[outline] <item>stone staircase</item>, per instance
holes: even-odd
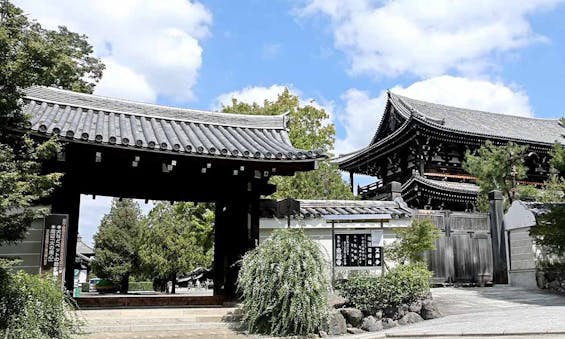
[[[238,328],[241,317],[240,309],[233,307],[229,307],[207,308],[203,307],[201,308],[160,308],[110,309],[84,310],[79,311],[79,316],[84,322],[83,333],[106,333],[129,332],[175,331],[205,329],[217,329]]]

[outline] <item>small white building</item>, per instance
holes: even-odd
[[[276,212],[264,213],[260,220],[260,241],[266,240],[273,230],[283,228],[303,228],[308,235],[321,246],[322,250],[325,254],[334,278],[347,277],[351,271],[367,271],[373,274],[381,274],[383,266],[387,267],[386,253],[383,252],[383,246],[392,243],[396,238],[395,229],[410,226],[412,211],[400,197],[393,201],[322,200],[299,200],[299,214],[290,217],[278,216]]]

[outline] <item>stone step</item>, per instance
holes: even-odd
[[[188,322],[179,323],[171,322],[152,323],[140,322],[136,323],[112,325],[106,324],[108,325],[90,325],[83,326],[82,331],[84,333],[98,333],[105,332],[109,333],[120,332],[136,332],[159,331],[179,331],[186,330],[209,329],[217,329],[238,328],[239,324],[235,323],[217,322],[194,323]]]
[[[165,322],[170,323],[208,323],[231,322],[236,322],[241,319],[237,317],[225,316],[198,316],[196,317],[160,317],[142,318],[138,317],[134,318],[128,318],[124,317],[111,319],[107,318],[83,318],[87,323],[92,325],[105,324],[111,325],[118,324],[152,323],[161,323]]]
[[[142,309],[139,308],[135,309],[110,309],[88,310],[82,310],[78,313],[85,318],[141,318],[164,317],[183,317],[206,316],[224,316],[232,314],[240,314],[240,310],[233,308],[154,308]]]
[[[84,310],[79,312],[79,317],[85,322],[84,333],[118,332],[164,331],[182,330],[209,329],[238,327],[241,320],[241,310],[234,308],[168,308],[156,309],[152,308],[150,309],[122,309],[100,310]]]

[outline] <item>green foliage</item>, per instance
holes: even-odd
[[[177,274],[191,271],[198,266],[206,267],[212,264],[213,252],[213,230],[214,212],[208,208],[205,204],[179,203],[172,205],[165,203],[158,203],[150,212],[142,227],[142,237],[143,241],[140,250],[141,259],[146,269],[156,276],[163,278],[169,278],[173,281],[171,293],[175,293],[175,283]]]
[[[530,234],[534,239],[535,243],[551,254],[554,254],[559,256],[565,254],[565,206],[561,204],[551,206],[550,213],[541,216],[538,220],[537,226],[530,228]]]
[[[141,236],[140,232],[141,212],[137,203],[130,199],[124,199],[121,201],[117,199],[113,199],[112,206],[110,212],[103,217],[98,231],[94,236],[94,247],[95,255],[92,263],[93,271],[98,277],[107,277],[117,282],[121,282],[120,289],[123,293],[127,293],[129,279],[130,275],[139,271],[140,264],[139,253],[140,242]]]
[[[289,139],[295,147],[306,150],[321,149],[327,152],[333,149],[335,138],[335,128],[333,124],[328,123],[329,115],[324,109],[318,108],[311,104],[301,105],[298,96],[291,94],[289,90],[285,89],[274,102],[266,100],[260,105],[256,103],[250,104],[240,102],[233,97],[231,106],[222,106],[222,112],[251,114],[258,115],[270,115],[289,114]],[[328,162],[321,162],[318,169],[308,172],[301,172],[292,177],[285,177],[275,176],[271,180],[278,188],[271,198],[280,199],[291,197],[298,199],[354,199],[353,195],[348,186],[343,180],[337,166]]]
[[[15,274],[9,274],[0,268],[2,290],[0,290],[0,334],[6,338],[20,339],[37,338],[70,338],[78,332],[80,323],[75,312],[71,299],[63,293],[61,287],[57,285],[55,281],[20,271]]]
[[[423,264],[412,264],[408,265],[399,265],[385,275],[376,277],[375,276],[361,275],[355,276],[346,281],[342,285],[341,294],[348,302],[352,306],[359,309],[368,314],[375,314],[376,311],[421,299],[427,296],[430,288],[429,281],[431,277],[431,272],[427,270]]]
[[[282,229],[274,231],[270,238],[244,256],[238,280],[238,286],[243,296],[243,303],[244,321],[247,325],[250,333],[262,333],[276,336],[293,335],[304,335],[317,333],[327,318],[328,307],[327,297],[330,286],[324,268],[326,264],[320,248],[300,229]]]
[[[0,244],[18,241],[24,238],[27,228],[35,217],[39,216],[42,211],[32,209],[32,205],[36,200],[49,196],[61,177],[58,173],[43,174],[40,161],[50,158],[60,147],[52,140],[36,146],[30,138],[24,136],[19,141],[19,145],[11,146],[0,142]]]
[[[551,167],[555,169],[560,172],[560,175],[563,176],[565,172],[565,149],[562,144],[558,143],[555,143],[550,153],[550,158],[551,156],[550,163]],[[562,124],[565,124],[565,118],[562,118],[561,121]]]
[[[518,185],[516,188],[517,195],[520,200],[527,201],[534,201],[546,203],[560,202],[565,200],[565,180],[557,174],[551,174],[548,179],[541,188],[537,188],[531,185]]]
[[[435,224],[429,219],[424,219],[420,220],[414,219],[409,227],[396,229],[397,240],[389,247],[388,246],[386,255],[394,261],[401,263],[408,261],[412,263],[423,263],[424,261],[423,253],[426,251],[435,249],[435,241],[440,237],[441,233]]]
[[[152,291],[153,289],[153,282],[149,281],[143,281],[139,282],[130,282],[129,289],[131,291]]]
[[[51,157],[57,152],[59,147],[54,140],[43,143],[38,143],[22,133],[29,119],[21,111],[23,94],[22,90],[33,85],[55,86],[85,92],[92,92],[94,86],[101,76],[104,67],[100,60],[92,57],[92,49],[85,37],[69,31],[62,26],[56,31],[43,29],[38,23],[28,20],[21,10],[6,0],[0,0],[0,155],[0,244],[22,240],[32,219],[39,216],[41,211],[33,210],[31,206],[32,202],[49,195],[60,179],[60,174],[47,174],[42,171],[41,162]]]
[[[466,171],[477,178],[477,184],[480,186],[479,209],[484,210],[488,209],[488,205],[485,205],[487,195],[489,191],[497,189],[501,191],[507,202],[512,202],[512,191],[513,183],[512,172],[515,173],[515,180],[519,180],[526,177],[526,167],[524,164],[525,153],[528,146],[521,146],[511,142],[505,145],[496,145],[487,140],[486,143],[473,153],[467,151],[463,167]]]

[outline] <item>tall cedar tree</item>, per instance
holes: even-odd
[[[512,191],[513,183],[512,172],[515,171],[515,180],[519,180],[525,178],[526,174],[526,168],[524,164],[525,153],[528,146],[521,146],[511,142],[505,145],[494,145],[491,141],[486,141],[486,143],[473,153],[467,151],[465,160],[463,164],[463,168],[472,175],[477,177],[477,183],[480,188],[480,193],[478,199],[479,209],[484,210],[488,209],[487,193],[492,190],[501,190],[507,203],[512,201]]]
[[[129,279],[132,274],[136,274],[140,268],[140,263],[139,252],[141,236],[141,212],[137,203],[131,199],[113,199],[112,206],[110,212],[103,217],[98,231],[94,236],[94,259],[92,263],[94,273],[100,277],[108,277],[119,283],[121,293],[127,293],[129,286]]]
[[[289,90],[285,89],[274,102],[265,100],[262,105],[257,103],[249,104],[241,102],[234,98],[230,106],[223,106],[222,111],[230,113],[241,113],[259,115],[270,115],[289,114],[289,137],[292,144],[296,147],[302,149],[322,149],[327,152],[333,149],[335,138],[335,128],[333,124],[327,122],[329,115],[324,109],[317,108],[312,105],[301,105],[298,96],[291,94]],[[328,161],[324,161],[319,163],[319,168],[313,171],[296,173],[293,177],[287,177],[275,176],[270,180],[277,185],[277,190],[272,197],[278,199],[290,197],[298,199],[354,199],[349,187],[343,180],[337,165],[333,164]]]
[[[30,207],[38,199],[48,196],[60,180],[61,175],[54,173],[46,174],[42,172],[41,163],[55,154],[60,148],[54,140],[42,143],[32,139],[24,133],[29,118],[22,113],[23,89],[35,85],[53,86],[83,92],[90,93],[102,75],[104,67],[100,60],[92,56],[94,52],[84,36],[71,32],[62,26],[56,31],[43,29],[38,23],[28,19],[21,10],[6,0],[0,0],[0,244],[18,241],[24,238],[27,229],[33,218],[38,216],[38,212]]]
[[[143,264],[150,273],[159,278],[172,281],[171,294],[175,293],[176,280],[179,274],[190,272],[199,266],[207,267],[211,264],[213,256],[213,229],[214,213],[206,204],[178,203],[171,205],[160,201],[151,211],[143,224],[142,235],[142,242],[140,254]]]

